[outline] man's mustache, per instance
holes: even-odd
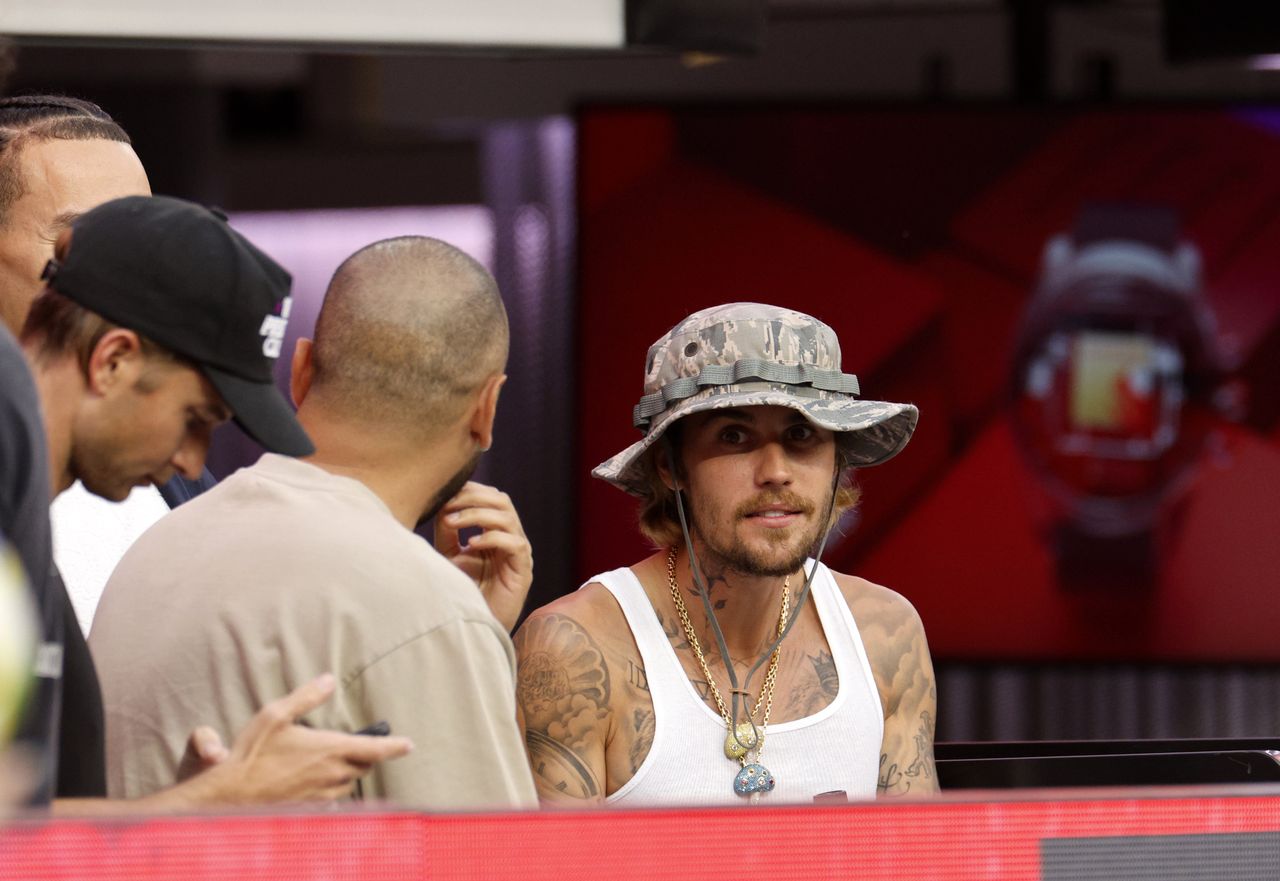
[[[805,515],[811,514],[814,506],[795,493],[789,492],[780,493],[760,493],[738,506],[735,510],[735,519],[742,519],[771,506],[781,506]]]

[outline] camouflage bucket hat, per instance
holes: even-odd
[[[643,396],[634,409],[634,425],[645,433],[645,437],[595,468],[591,474],[631,493],[641,495],[647,485],[641,457],[677,419],[703,410],[766,405],[785,406],[802,412],[810,422],[837,433],[837,440],[853,465],[863,467],[880,464],[900,452],[910,439],[919,417],[915,405],[857,399],[860,389],[856,376],[841,372],[841,353],[837,337],[829,326],[801,312],[756,303],[735,303],[706,309],[687,317],[649,348]]]

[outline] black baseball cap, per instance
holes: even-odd
[[[184,200],[162,196],[131,196],[113,200],[86,212],[73,222],[71,242],[63,261],[51,261],[44,274],[51,288],[112,322],[136,332],[196,364],[221,395],[240,427],[270,451],[293,456],[310,455],[315,448],[273,382],[273,365],[280,352],[289,311],[291,278],[286,271],[231,227],[223,214]]]

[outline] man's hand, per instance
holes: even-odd
[[[462,490],[439,511],[435,519],[435,548],[476,582],[495,617],[509,631],[514,627],[527,598],[533,575],[532,550],[517,513],[508,495],[488,486],[473,481],[465,484]],[[480,528],[483,532],[471,537],[464,547],[460,544],[459,531],[468,528]]]
[[[247,724],[228,751],[214,730],[204,727],[194,730],[189,741],[188,760],[205,769],[173,787],[136,799],[55,799],[53,813],[62,816],[98,816],[148,814],[235,805],[337,800],[349,794],[355,781],[366,774],[375,764],[407,754],[414,745],[405,737],[376,737],[313,729],[297,724],[297,720],[332,697],[336,685],[332,674],[325,674],[263,707]]]
[[[355,781],[366,774],[376,763],[402,756],[414,747],[405,737],[375,737],[312,729],[296,723],[301,717],[330,699],[335,687],[333,675],[327,673],[262,708],[243,729],[228,751],[211,729],[201,728],[193,732],[190,747],[208,769],[170,791],[175,792],[191,787],[189,795],[200,804],[237,804],[291,802],[339,799],[349,794]]]

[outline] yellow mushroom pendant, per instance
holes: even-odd
[[[733,760],[739,760],[751,750],[756,748],[759,744],[759,732],[758,727],[753,725],[749,720],[738,724],[735,729],[726,735],[724,750],[726,757]]]

